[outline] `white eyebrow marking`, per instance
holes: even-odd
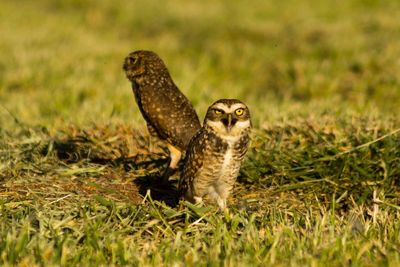
[[[235,111],[236,109],[241,108],[246,108],[246,106],[244,104],[240,103],[236,103],[229,107],[226,104],[222,103],[218,103],[213,106],[213,108],[224,110],[223,111],[226,113],[231,113]]]

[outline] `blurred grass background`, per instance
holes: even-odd
[[[243,99],[250,105],[256,125],[290,115],[330,112],[337,113],[354,112],[364,114],[376,113],[390,116],[399,112],[400,94],[399,84],[400,62],[400,4],[396,1],[307,1],[300,3],[294,0],[276,1],[254,1],[250,4],[243,1],[211,1],[193,2],[171,1],[82,1],[76,0],[46,1],[2,1],[0,12],[0,30],[2,34],[0,45],[0,100],[3,106],[22,122],[50,126],[67,123],[82,124],[120,120],[144,124],[134,104],[130,86],[121,69],[122,59],[131,51],[139,49],[155,50],[164,59],[176,83],[192,101],[202,117],[208,105],[217,99],[228,97]],[[10,115],[2,108],[0,112],[0,122],[3,127],[12,127]]]
[[[123,266],[207,266],[399,266],[400,176],[400,75],[400,2],[387,0],[267,1],[173,1],[39,0],[1,0],[0,5],[0,264],[6,266]],[[157,200],[168,202],[175,191],[170,188],[152,192],[153,201],[146,192],[165,163],[163,144],[157,143],[150,154],[144,122],[134,101],[130,85],[122,71],[122,60],[129,52],[139,49],[154,50],[164,59],[176,83],[193,103],[202,119],[209,104],[220,98],[240,98],[250,106],[255,127],[251,146],[231,199],[230,213],[217,213],[212,209],[185,204],[172,208]]]

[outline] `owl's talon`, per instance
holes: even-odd
[[[195,204],[203,204],[203,200],[202,197],[196,197],[195,195],[194,200]]]

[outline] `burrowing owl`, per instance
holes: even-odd
[[[170,163],[163,175],[163,179],[168,179],[168,176],[174,172],[181,157],[181,153],[186,150],[187,145],[192,137],[201,127],[198,117],[191,103],[177,87],[174,83],[163,61],[154,52],[148,51],[136,51],[129,54],[124,61],[123,68],[127,77],[132,82],[132,87],[136,101],[143,116],[146,121],[149,132],[151,136],[155,136],[166,141],[170,152]]]
[[[234,99],[222,99],[217,101],[209,107],[202,127],[192,139],[187,149],[186,156],[179,184],[179,190],[181,195],[187,200],[193,203],[204,201],[218,204],[221,210],[225,208],[227,199],[232,189],[239,172],[240,167],[249,144],[251,127],[250,113],[248,107],[241,101]]]

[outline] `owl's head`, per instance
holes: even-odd
[[[252,126],[250,116],[250,112],[248,108],[244,103],[239,100],[235,99],[220,99],[211,105],[208,109],[204,122],[204,124],[212,128],[214,132],[223,137],[238,137],[245,133],[248,133]]]
[[[145,75],[152,76],[159,76],[164,73],[168,73],[167,69],[164,63],[158,55],[151,51],[140,50],[130,53],[124,60],[123,69],[126,73],[126,77],[132,82],[137,80]]]

